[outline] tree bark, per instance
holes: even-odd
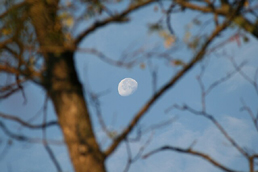
[[[62,59],[54,58],[49,63],[51,67],[49,68],[46,81],[46,88],[48,93],[50,97],[53,102],[58,118],[61,127],[64,135],[65,141],[67,145],[74,168],[76,172],[104,172],[105,170],[104,162],[105,160],[104,156],[100,150],[95,138],[92,127],[88,110],[84,99],[82,86],[78,79],[74,66],[72,54],[70,52],[62,54]]]
[[[77,73],[75,69],[74,61],[73,57],[74,53],[68,50],[64,47],[64,36],[62,32],[62,28],[57,16],[58,0],[26,0],[30,3],[29,12],[37,37],[39,44],[39,48],[45,60],[45,71],[42,79],[42,83],[53,103],[60,126],[62,130],[65,142],[67,144],[70,157],[76,172],[106,172],[104,164],[105,158],[98,145],[93,132],[90,117],[84,97],[81,83],[79,82]],[[52,51],[54,49],[58,48],[58,51]],[[48,48],[53,48],[50,52]]]

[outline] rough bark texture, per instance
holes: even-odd
[[[76,72],[73,59],[73,53],[64,49],[64,51],[56,52],[49,52],[47,47],[63,47],[63,36],[60,23],[57,18],[56,14],[58,7],[58,1],[54,0],[29,0],[30,4],[30,15],[35,29],[42,53],[45,59],[46,65],[46,72],[44,73],[43,84],[47,92],[53,103],[61,129],[62,129],[65,141],[68,147],[69,152],[74,168],[76,172],[106,172],[104,164],[105,159],[103,153],[101,152],[97,143],[93,132],[89,114],[83,94],[83,89]]]

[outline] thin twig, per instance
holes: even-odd
[[[207,113],[202,111],[198,111],[186,105],[181,106],[175,105],[174,104],[174,108],[176,108],[176,109],[184,111],[185,110],[190,112],[196,115],[199,115],[204,117],[210,120],[219,130],[230,143],[245,157],[247,158],[249,157],[248,153],[241,148],[237,143],[226,131],[222,126],[213,116],[214,115],[211,115]]]
[[[5,119],[17,122],[23,126],[29,128],[34,129],[38,129],[47,128],[47,127],[59,125],[57,121],[52,121],[40,124],[34,125],[21,119],[18,117],[10,115],[5,114],[0,112],[0,117],[4,118]]]
[[[46,128],[43,128],[42,131],[43,136],[43,140],[46,140],[43,143],[44,146],[46,150],[49,155],[50,158],[54,164],[58,172],[62,172],[62,171],[61,167],[56,158],[54,154],[54,153],[51,148],[48,144],[46,130]],[[48,98],[47,95],[44,103],[43,116],[43,123],[46,123],[47,117],[47,108]]]

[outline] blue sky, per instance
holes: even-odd
[[[141,146],[151,137],[151,141],[144,153],[164,145],[171,145],[186,148],[196,141],[194,148],[211,156],[228,167],[241,170],[248,170],[248,163],[229,143],[212,123],[205,118],[188,113],[174,110],[165,113],[166,109],[176,103],[180,105],[185,104],[197,109],[201,109],[201,93],[196,77],[200,72],[200,65],[197,65],[171,89],[157,101],[140,122],[140,126],[147,128],[153,124],[177,117],[173,123],[152,133],[145,134],[141,141],[130,144],[134,156]],[[119,133],[152,95],[152,79],[148,65],[144,70],[138,64],[129,69],[116,67],[106,63],[95,56],[79,52],[76,56],[76,65],[79,76],[86,89],[95,93],[108,92],[100,98],[102,114],[108,127]],[[258,152],[258,136],[252,122],[247,113],[239,111],[241,105],[240,98],[243,98],[253,111],[257,111],[258,96],[252,86],[240,75],[236,74],[226,82],[215,88],[207,97],[207,111],[212,114],[235,140],[242,146],[251,151]],[[112,24],[98,30],[91,35],[81,44],[80,48],[95,48],[114,60],[120,59],[122,52],[126,49],[136,49],[140,46],[144,46],[149,50],[155,46],[159,47],[160,51],[165,50],[162,38],[154,34],[148,34],[147,24],[155,22],[160,18],[161,14],[153,11],[153,5],[131,14],[131,22],[124,24]],[[0,169],[4,172],[10,170],[20,172],[33,172],[56,171],[43,146],[39,144],[22,143],[14,141],[9,150],[0,161]],[[201,159],[188,155],[184,155],[173,152],[162,152],[143,160],[141,158],[132,165],[129,171],[134,172],[151,172],[159,171],[166,172],[173,171],[188,172],[192,171],[205,172],[216,172],[220,170]],[[20,93],[12,96],[5,100],[0,102],[0,108],[2,112],[18,116],[28,120],[38,112],[43,105],[45,96],[44,90],[28,82],[25,92],[28,100],[27,105],[23,105],[23,99]],[[250,42],[239,47],[234,41],[221,48],[218,53],[226,52],[234,57],[238,64],[245,60],[249,61],[242,70],[252,78],[258,66],[257,51],[258,42],[249,35]],[[203,80],[206,87],[229,72],[233,70],[232,64],[224,57],[211,55],[203,62],[208,64]],[[186,26],[196,14],[188,11],[184,14],[176,14],[172,16],[172,25],[177,37],[180,50],[172,55],[188,60],[192,57],[193,53],[182,45]],[[159,88],[169,80],[180,67],[169,65],[164,59],[157,59],[152,61],[157,69],[157,88]],[[114,154],[107,161],[107,167],[109,172],[119,172],[124,170],[127,159],[126,144],[122,144]],[[121,97],[117,91],[117,84],[125,77],[130,77],[138,81],[138,90],[129,97]],[[51,145],[63,170],[69,172],[73,171],[65,146]],[[93,106],[89,105],[91,111],[95,132],[99,141],[105,148],[109,142],[104,142],[107,138],[101,129],[98,123]],[[42,131],[31,131],[25,128],[21,130],[18,124],[11,122],[5,122],[11,131],[38,138],[42,136]],[[49,129],[47,134],[50,139],[62,140],[62,134],[58,128],[54,127]],[[3,151],[8,139],[0,130],[0,151]],[[48,102],[48,120],[56,119],[52,104]],[[218,42],[232,34],[234,30],[224,32],[222,38],[215,41]],[[33,122],[38,123],[42,121],[42,115]],[[208,32],[212,25],[207,27],[203,32]]]

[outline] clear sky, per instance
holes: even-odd
[[[200,63],[185,76],[171,89],[157,101],[140,122],[140,126],[144,128],[163,121],[175,118],[173,122],[167,126],[145,134],[139,142],[134,142],[130,144],[133,156],[135,156],[141,147],[151,137],[151,141],[142,154],[164,145],[169,145],[187,148],[195,141],[193,148],[209,155],[230,168],[241,170],[248,170],[248,163],[230,144],[219,131],[216,126],[205,118],[185,112],[174,110],[164,112],[174,104],[182,105],[186,104],[196,109],[201,110],[201,92],[196,77],[200,72]],[[79,52],[75,56],[77,70],[81,81],[84,85],[85,89],[96,94],[106,92],[100,98],[102,115],[109,129],[120,132],[152,95],[153,91],[152,76],[146,59],[141,61],[147,66],[143,68],[138,64],[129,69],[110,65],[93,55]],[[257,111],[258,96],[251,84],[246,81],[240,74],[236,74],[231,78],[217,87],[207,96],[207,111],[214,116],[237,143],[249,151],[258,152],[258,134],[250,118],[246,112],[240,112],[241,104],[241,97],[253,111]],[[130,52],[142,46],[148,51],[157,48],[159,52],[166,50],[163,44],[164,40],[155,34],[149,34],[147,24],[156,22],[161,16],[160,11],[154,12],[153,5],[131,14],[131,22],[124,24],[112,24],[98,30],[91,35],[81,44],[81,48],[96,48],[110,58],[116,60],[124,57],[123,51]],[[42,144],[13,141],[9,148],[5,149],[8,139],[2,131],[0,131],[0,166],[1,172],[51,172],[56,170]],[[221,56],[222,51],[232,55],[238,64],[247,60],[246,66],[242,69],[249,77],[253,78],[258,65],[257,51],[258,41],[248,35],[250,42],[245,45],[242,41],[240,47],[236,42],[232,42],[219,49],[216,55],[212,54],[203,62],[207,67],[203,77],[204,85],[207,87],[215,81],[225,76],[229,72],[233,71],[232,63],[225,57]],[[201,159],[190,155],[184,155],[169,151],[157,153],[146,159],[139,159],[131,165],[129,172],[154,172],[158,171],[167,172],[190,172],[194,171],[203,172],[216,172],[220,170]],[[34,122],[39,124],[42,120],[42,108],[45,96],[44,90],[28,82],[25,91],[27,98],[27,102],[24,106],[22,95],[18,93],[0,102],[0,108],[1,112],[18,116],[26,120],[31,118],[40,112]],[[183,39],[186,30],[185,26],[198,14],[186,10],[184,14],[180,13],[172,15],[171,21],[177,40],[176,45],[180,50],[170,53],[171,57],[189,60],[194,53],[183,45]],[[165,59],[155,58],[152,64],[157,70],[157,90],[166,83],[180,68],[169,64]],[[119,148],[107,161],[107,167],[109,172],[120,172],[124,170],[127,159],[126,144],[122,144]],[[138,83],[138,90],[128,97],[123,97],[118,94],[117,89],[118,83],[123,79],[129,77],[135,79]],[[65,146],[51,145],[64,172],[73,172],[72,167]],[[109,143],[98,122],[93,106],[89,105],[96,135],[103,148],[106,148]],[[42,132],[21,128],[18,124],[6,121],[5,123],[11,131],[28,136],[38,138],[42,137]],[[62,135],[57,127],[50,127],[47,134],[50,139],[62,140]],[[48,120],[56,119],[51,102],[48,102]],[[235,30],[224,32],[216,42],[222,41],[227,37],[233,34]],[[209,25],[202,32],[209,32],[213,26]],[[192,32],[197,34],[197,29],[193,28]],[[210,16],[199,18],[205,20]]]

